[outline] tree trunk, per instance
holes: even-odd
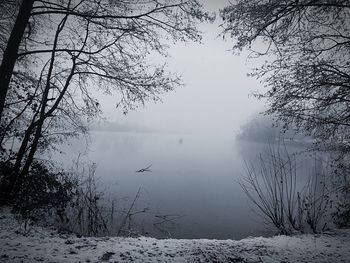
[[[67,20],[68,15],[65,17],[58,26],[55,36],[53,47],[51,55],[51,59],[48,71],[45,88],[42,95],[40,112],[38,121],[33,123],[28,129],[26,133],[31,134],[31,130],[29,130],[32,126],[36,128],[32,144],[30,148],[29,153],[25,162],[22,169],[18,175],[18,170],[15,169],[15,174],[13,175],[15,179],[11,185],[11,194],[13,197],[17,195],[23,183],[25,177],[29,171],[30,167],[33,162],[35,153],[36,153],[41,136],[42,130],[45,120],[50,116],[46,114],[46,110],[48,101],[49,92],[51,88],[50,80],[51,78],[54,65],[56,51],[58,40],[59,35],[63,28]],[[20,161],[22,160],[23,156],[22,156]],[[16,163],[17,165],[18,157]]]
[[[6,47],[0,67],[0,124],[3,113],[6,97],[9,86],[10,81],[17,58],[18,51],[24,32],[29,20],[31,11],[33,7],[34,0],[23,0],[18,13],[16,20]]]

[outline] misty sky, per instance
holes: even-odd
[[[162,96],[163,103],[156,103],[150,102],[134,111],[129,112],[126,116],[122,115],[121,110],[115,110],[116,98],[106,96],[102,98],[103,109],[106,117],[111,121],[127,126],[135,125],[159,131],[198,134],[219,133],[232,134],[254,114],[262,110],[264,103],[249,95],[254,91],[260,89],[261,85],[257,80],[247,77],[247,74],[254,65],[252,61],[247,61],[247,52],[234,56],[230,50],[233,40],[228,38],[225,42],[219,35],[221,19],[218,14],[218,10],[226,5],[227,1],[213,1],[205,0],[205,9],[217,12],[217,18],[214,24],[201,24],[200,29],[203,33],[203,39],[202,44],[196,43],[177,43],[169,49],[170,58],[167,58],[168,68],[171,72],[181,74],[184,86]]]

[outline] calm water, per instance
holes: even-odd
[[[269,235],[271,232],[254,211],[237,182],[244,172],[243,159],[254,160],[259,152],[266,150],[266,145],[254,143],[236,143],[233,136],[215,136],[211,135],[199,136],[180,134],[141,133],[93,131],[92,136],[93,144],[90,145],[89,159],[97,163],[97,175],[107,192],[117,197],[119,206],[128,207],[141,186],[141,194],[133,211],[140,211],[147,207],[147,214],[138,214],[135,219],[144,233],[157,237],[194,238],[239,239],[249,236]],[[159,216],[166,216],[175,224],[163,222],[158,229],[152,224],[162,221]],[[151,164],[151,172],[137,173],[135,171],[146,167]],[[72,148],[77,152],[84,150],[78,144]]]

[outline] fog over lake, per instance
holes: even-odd
[[[229,138],[206,136],[199,136],[175,134],[150,134],[98,132],[93,135],[97,140],[91,157],[99,164],[98,173],[105,181],[118,183],[113,187],[120,196],[129,196],[136,193],[140,186],[143,190],[139,206],[149,206],[160,214],[175,214],[183,216],[176,222],[180,225],[173,230],[176,237],[181,238],[239,238],[256,232],[258,227],[249,208],[240,188],[236,181],[242,171],[242,164],[241,159],[235,149],[233,140]],[[151,172],[135,173],[136,169],[144,167],[152,163]]]
[[[171,133],[112,131],[94,130],[91,135],[91,142],[87,155],[81,156],[82,160],[88,160],[96,163],[100,189],[104,191],[106,196],[115,198],[118,208],[128,209],[139,188],[141,188],[140,196],[133,210],[137,212],[147,208],[147,213],[141,213],[134,217],[134,222],[145,234],[157,237],[195,238],[240,239],[249,236],[269,235],[273,233],[256,212],[239,185],[239,181],[245,173],[244,161],[251,161],[257,164],[259,153],[266,153],[269,145],[264,143],[237,141],[234,136],[196,135],[191,134]],[[305,154],[299,158],[298,169],[302,175],[306,177],[312,165],[308,164],[312,158]],[[76,156],[86,150],[84,145],[76,141],[70,146],[73,150],[69,156],[65,155],[65,163],[70,164],[70,156]],[[154,227],[154,223],[158,222],[161,215],[169,215],[175,224],[161,224],[167,232],[163,232]],[[300,146],[288,146],[290,153],[306,149]],[[150,165],[149,172],[135,172]]]
[[[167,63],[170,71],[181,75],[184,86],[161,96],[163,103],[148,102],[143,106],[125,115],[116,106],[119,98],[106,95],[96,95],[100,100],[106,121],[93,124],[89,146],[87,152],[84,140],[72,141],[67,154],[62,156],[66,166],[81,153],[85,153],[83,158],[97,164],[96,174],[108,194],[113,193],[120,205],[129,206],[141,186],[141,193],[136,205],[139,210],[149,208],[147,215],[142,213],[135,217],[145,233],[156,237],[238,239],[248,236],[268,235],[272,233],[253,210],[238,182],[244,171],[244,160],[255,161],[259,153],[266,149],[267,144],[251,143],[238,143],[235,138],[243,125],[264,109],[264,101],[260,101],[250,95],[257,90],[264,91],[258,80],[246,76],[254,66],[247,61],[248,52],[244,52],[240,55],[233,55],[230,50],[232,46],[231,39],[223,40],[219,28],[221,22],[218,18],[214,24],[200,24],[203,35],[202,43],[169,43],[169,58],[152,58],[157,62],[162,61]],[[153,225],[159,215],[170,215],[176,224],[166,233],[155,229]],[[226,1],[208,2],[204,4],[209,10],[216,11],[226,5]],[[137,170],[151,166],[151,172],[136,173]]]

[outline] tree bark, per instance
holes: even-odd
[[[10,81],[17,58],[18,51],[24,32],[29,20],[33,6],[35,0],[23,0],[20,7],[16,20],[6,47],[0,67],[0,124],[3,113],[6,98],[9,86]]]

